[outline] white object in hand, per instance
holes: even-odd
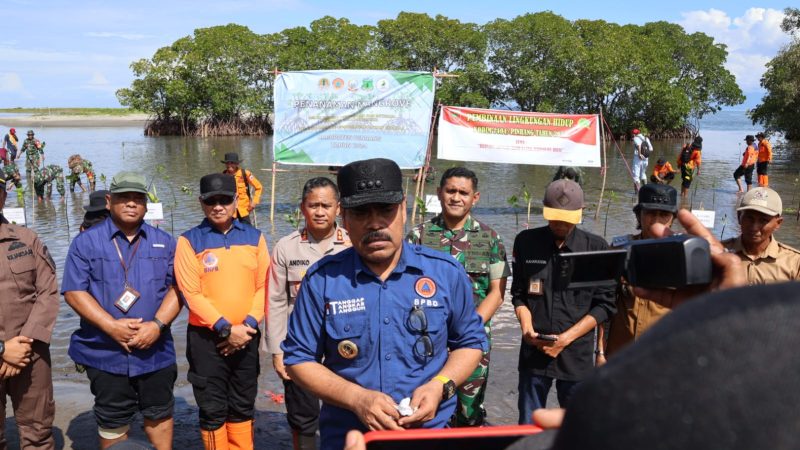
[[[409,416],[413,414],[415,409],[411,407],[410,403],[411,399],[407,397],[402,399],[399,405],[396,407],[401,416]]]

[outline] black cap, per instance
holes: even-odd
[[[97,212],[106,209],[106,199],[105,197],[108,193],[110,196],[110,191],[106,190],[98,190],[91,193],[89,197],[89,204],[83,207],[86,212]]]
[[[677,190],[671,186],[662,184],[649,183],[641,187],[638,194],[639,203],[633,209],[636,214],[642,209],[649,210],[658,210],[667,211],[676,214],[678,210],[677,201]]]
[[[214,173],[202,177],[200,181],[200,198],[204,199],[219,195],[234,197],[237,191],[236,182],[233,176],[226,174]]]
[[[225,153],[224,159],[220,162],[225,163],[231,162],[234,163],[240,163],[241,161],[239,157],[238,153],[232,152],[228,152],[230,153]]]
[[[692,143],[692,146],[699,149],[702,149],[703,138],[700,136],[696,136],[698,137],[695,137]]]
[[[747,142],[755,142],[756,138],[752,135],[747,135],[744,140]]]
[[[397,204],[402,202],[404,197],[402,182],[402,174],[398,164],[388,159],[376,158],[367,160],[356,161],[346,165],[339,170],[337,177],[337,184],[339,188],[341,197],[341,208],[352,208],[373,203]]]

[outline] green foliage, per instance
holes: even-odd
[[[781,28],[786,32],[794,35],[793,42],[781,50],[767,65],[767,69],[761,80],[761,85],[767,92],[758,105],[749,113],[753,123],[762,123],[768,131],[782,131],[789,140],[800,139],[800,76],[800,38],[798,34],[800,30],[800,10],[788,7],[785,11],[786,15]]]
[[[415,203],[419,211],[420,217],[419,221],[421,222],[419,223],[424,223],[427,212],[427,206],[424,197],[415,197]]]
[[[687,34],[679,25],[663,22],[624,26],[599,20],[568,20],[551,12],[528,13],[510,20],[498,19],[483,25],[462,22],[441,15],[401,12],[396,18],[378,21],[377,25],[355,25],[345,18],[323,17],[304,27],[289,28],[274,34],[259,35],[237,24],[203,28],[156,51],[152,58],[131,63],[134,79],[130,87],[116,91],[120,104],[152,115],[156,120],[179,124],[178,132],[186,133],[200,122],[225,123],[250,118],[266,119],[272,111],[273,69],[288,71],[323,69],[368,69],[430,71],[436,70],[459,76],[437,79],[436,100],[452,106],[497,107],[546,112],[594,113],[602,108],[615,135],[644,125],[656,136],[663,132],[684,129],[690,120],[696,120],[725,106],[739,104],[745,99],[732,74],[724,66],[728,50],[703,33]]]
[[[293,229],[298,229],[302,218],[302,213],[299,208],[295,208],[292,212],[284,215],[285,220],[290,224]]]

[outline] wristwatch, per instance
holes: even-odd
[[[5,349],[5,344],[3,340],[0,340],[0,356],[1,358],[4,353]]]
[[[169,328],[169,325],[165,324],[161,321],[158,318],[154,317],[153,322],[155,322],[157,325],[159,329],[159,333],[162,334]]]
[[[230,324],[226,324],[219,330],[218,334],[219,338],[223,339],[227,339],[230,335],[231,333],[232,325]]]
[[[442,400],[445,401],[451,398],[455,395],[456,391],[456,386],[454,381],[442,375],[438,375],[433,378],[443,383],[443,387]]]

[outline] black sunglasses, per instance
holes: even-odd
[[[433,348],[433,343],[428,333],[427,317],[422,307],[416,305],[412,307],[409,317],[409,325],[412,330],[421,334],[414,345],[414,352],[420,357],[433,357],[434,353]]]
[[[233,203],[235,197],[223,196],[216,196],[202,199],[202,203],[207,206],[214,206],[218,205],[227,206]]]

